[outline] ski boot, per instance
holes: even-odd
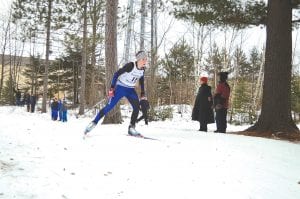
[[[90,122],[88,126],[86,128],[84,132],[84,136],[85,135],[90,132],[94,127],[95,129],[95,127],[97,124],[93,121],[91,122]]]
[[[131,136],[136,136],[138,137],[143,136],[136,130],[134,125],[129,125],[128,130],[128,134]]]

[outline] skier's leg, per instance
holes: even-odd
[[[143,107],[142,112],[143,115],[142,116],[144,120],[146,125],[148,125],[148,116],[147,109],[144,109]]]
[[[136,120],[136,124],[137,123],[143,119],[144,119],[144,115],[141,116]]]
[[[89,132],[96,126],[100,119],[108,113],[118,102],[124,95],[124,87],[118,86],[117,86],[115,90],[115,95],[109,99],[109,100],[105,107],[101,109],[94,119],[86,128],[84,133],[85,135]]]
[[[94,120],[92,121],[96,124],[98,123],[100,119],[108,113],[118,102],[124,95],[124,90],[123,88],[125,87],[117,86],[115,92],[115,96],[109,99],[109,101],[104,108],[102,108],[96,116]]]
[[[130,89],[130,93],[127,95],[126,96],[133,109],[133,111],[131,117],[130,125],[134,127],[138,116],[139,110],[139,100],[135,90],[134,89]]]

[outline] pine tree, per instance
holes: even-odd
[[[55,0],[18,0],[13,3],[13,7],[14,11],[13,17],[15,21],[20,21],[24,24],[26,24],[26,29],[24,30],[27,34],[29,38],[32,29],[38,32],[42,31],[46,33],[45,44],[46,42],[45,53],[45,68],[43,84],[43,93],[42,108],[42,112],[46,112],[48,92],[48,76],[49,64],[50,48],[51,30],[54,29],[56,30],[63,27],[63,22],[69,18],[63,15],[63,10],[60,6],[56,6],[61,2],[59,0],[53,1]]]
[[[294,73],[292,77],[292,86],[291,84],[292,90],[292,110],[294,114],[294,120],[297,121],[297,116],[298,118],[298,123],[300,120],[300,76],[295,73]],[[297,114],[298,112],[298,116]]]
[[[41,60],[40,55],[36,56],[37,57],[31,56],[30,59],[30,64],[27,65],[23,73],[23,74],[26,78],[25,84],[29,86],[30,87],[25,88],[26,90],[30,90],[30,94],[33,95],[33,94],[36,95],[38,91],[42,90],[43,80],[44,65],[41,62]]]
[[[108,91],[110,87],[114,72],[116,72],[117,68],[117,16],[118,4],[118,0],[107,0],[106,3],[106,16],[105,37],[105,54],[106,76],[106,91]],[[103,123],[121,123],[122,119],[121,116],[120,107],[118,104],[109,114],[105,116]]]
[[[247,130],[260,134],[264,132],[271,134],[281,132],[280,135],[284,134],[288,136],[292,133],[299,133],[299,130],[292,119],[291,114],[291,68],[292,46],[292,8],[299,8],[300,3],[299,0],[268,0],[267,7],[263,1],[248,1],[244,2],[239,0],[235,1],[227,0],[220,1],[214,0],[201,0],[197,1],[191,0],[184,0],[173,4],[177,7],[174,12],[177,17],[197,21],[199,24],[206,25],[212,24],[216,26],[224,26],[229,25],[241,28],[247,27],[251,25],[266,25],[267,35],[264,74],[264,84],[261,113],[257,122]],[[294,22],[299,22],[299,20],[294,20]]]

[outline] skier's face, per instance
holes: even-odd
[[[143,69],[146,68],[147,62],[147,57],[144,58],[139,60],[138,63],[138,67],[142,69],[143,67]]]

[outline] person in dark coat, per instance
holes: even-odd
[[[21,106],[24,106],[26,103],[26,98],[27,92],[24,92],[23,95],[21,102]]]
[[[216,88],[216,90],[214,96],[214,106],[216,114],[216,122],[217,130],[214,132],[221,133],[226,133],[227,123],[227,112],[229,104],[230,88],[230,87],[227,82],[228,76],[228,72],[221,72],[219,73],[218,73],[220,80]]]
[[[32,113],[36,112],[35,111],[36,99],[36,95],[32,95],[30,98],[31,114]]]
[[[144,119],[146,125],[148,125],[148,111],[150,107],[149,103],[146,96],[143,96],[140,100],[140,109],[142,112],[142,116],[140,116],[137,120],[137,122],[142,121],[140,120]]]
[[[21,105],[21,93],[20,89],[17,88],[17,90],[13,89],[13,90],[16,94],[15,98],[16,96],[16,105],[19,106]]]
[[[24,97],[24,104],[26,104],[27,110],[27,112],[30,112],[30,103],[31,105],[30,98],[31,98],[29,93],[27,91]]]
[[[207,132],[207,124],[212,123],[214,123],[213,104],[212,100],[211,87],[207,85],[208,79],[207,77],[202,77],[199,79],[201,85],[198,91],[192,113],[192,120],[197,121],[199,121],[200,125],[200,127],[199,131],[203,131]]]

